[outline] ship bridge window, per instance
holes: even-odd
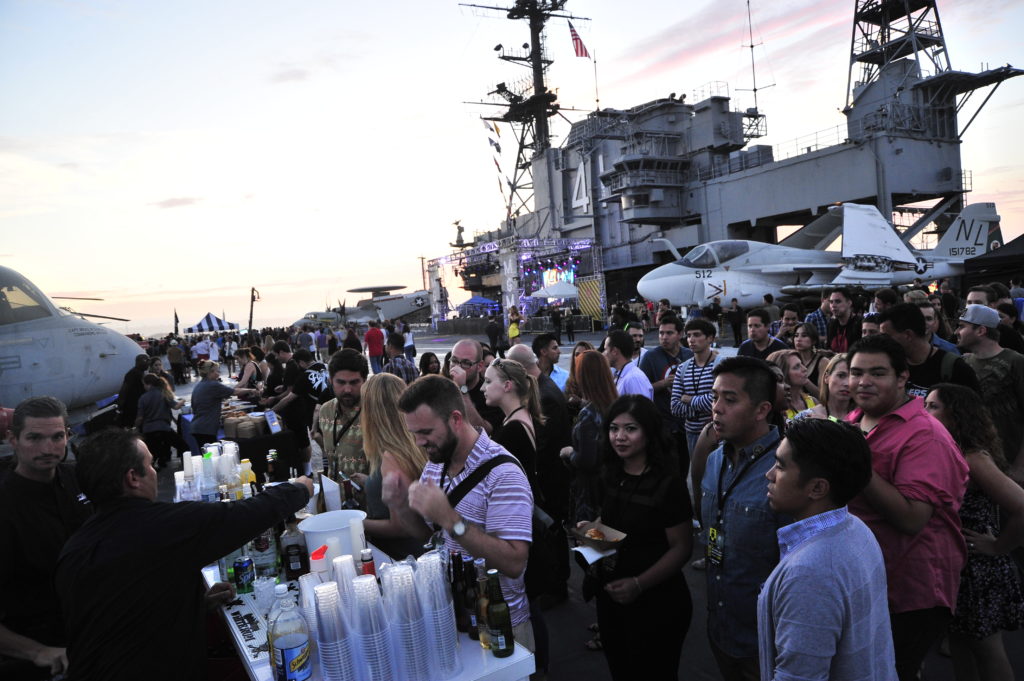
[[[691,251],[684,256],[680,263],[687,266],[699,269],[715,268],[719,265],[714,252],[708,245],[701,245]]]
[[[749,243],[742,241],[731,240],[729,241],[722,241],[709,244],[709,248],[713,248],[718,258],[719,262],[725,262],[745,254],[749,251]]]
[[[49,307],[45,302],[45,297],[29,283],[23,280],[12,279],[0,282],[0,325],[11,324],[49,317],[51,313]]]

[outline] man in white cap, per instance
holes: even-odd
[[[1006,458],[1011,462],[1010,477],[1019,482],[1024,480],[1024,368],[1024,356],[999,344],[999,329],[1000,319],[997,311],[985,305],[971,303],[960,318],[957,330],[958,344],[965,353],[964,359],[974,370],[980,383],[982,398],[987,405],[998,430]]]

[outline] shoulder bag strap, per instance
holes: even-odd
[[[513,463],[521,468],[519,461],[510,455],[498,455],[486,461],[476,468],[453,489],[447,495],[448,500],[453,509],[491,470],[500,465],[506,463]]]

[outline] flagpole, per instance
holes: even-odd
[[[594,75],[595,97],[595,102],[596,110],[600,112],[600,102],[598,88],[597,66],[596,55],[595,51],[592,56]]]

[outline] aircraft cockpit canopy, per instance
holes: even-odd
[[[722,263],[745,254],[749,251],[749,245],[746,241],[734,240],[718,241],[696,247],[680,260],[680,264],[697,269],[706,269],[718,267]]]
[[[35,286],[12,270],[7,268],[0,268],[0,325],[10,324],[51,317],[53,313],[47,299]]]

